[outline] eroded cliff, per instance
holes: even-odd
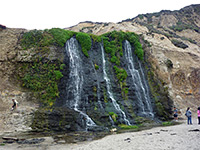
[[[159,79],[163,81],[163,85],[168,88],[170,98],[174,101],[174,105],[179,108],[183,115],[187,107],[191,107],[195,113],[197,108],[200,104],[199,98],[200,94],[199,74],[200,66],[200,45],[199,41],[200,37],[200,10],[200,5],[191,5],[177,11],[162,11],[157,13],[141,14],[134,18],[125,20],[121,22],[117,23],[104,23],[82,22],[75,26],[67,28],[68,30],[78,31],[100,35],[109,31],[113,31],[114,30],[119,31],[130,32],[134,32],[142,36],[145,41],[143,45],[148,60],[151,64],[154,73]]]

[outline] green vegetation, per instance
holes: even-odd
[[[36,93],[39,98],[46,108],[47,107],[52,106],[54,103],[56,99],[59,95],[58,86],[57,84],[58,82],[63,76],[59,69],[62,64],[60,65],[59,61],[53,63],[49,61],[50,62],[44,62],[41,61],[37,62],[26,64],[20,68],[21,72],[25,73],[21,76],[21,78],[23,82],[22,86],[27,88],[31,90]]]
[[[92,44],[91,37],[86,33],[84,33],[80,32],[76,34],[76,38],[80,44],[83,52],[86,57],[89,57],[88,52],[91,48]]]
[[[5,143],[0,143],[0,146],[5,146]]]
[[[122,96],[124,99],[128,99],[128,90],[126,82],[127,74],[126,70],[122,68],[118,68],[117,66],[112,67],[114,68],[116,76],[120,85],[120,87],[122,91],[121,92]]]
[[[20,41],[21,46],[26,50],[27,49],[31,49],[36,52],[36,54],[33,58],[33,63],[25,63],[21,66],[18,68],[24,73],[20,75],[20,78],[22,82],[22,86],[34,91],[36,97],[37,95],[38,99],[40,99],[44,107],[51,107],[54,103],[56,99],[59,95],[58,87],[58,83],[59,81],[63,76],[61,72],[66,66],[59,60],[52,61],[48,60],[45,58],[48,53],[50,49],[50,46],[54,46],[63,47],[68,39],[72,37],[72,36],[77,33],[70,31],[69,31],[62,29],[56,28],[52,28],[54,29],[47,30],[41,31],[43,30],[32,30],[28,32],[24,33]]]
[[[95,69],[98,70],[99,68],[99,67],[96,63],[95,65]]]
[[[140,14],[140,15],[137,16],[142,20],[144,17],[144,16]]]
[[[126,38],[132,45],[135,49],[135,53],[140,60],[143,60],[144,54],[144,50],[143,52],[142,46],[139,40],[139,36],[132,32],[127,32],[126,35],[127,38]]]
[[[177,24],[173,26],[170,27],[172,30],[180,32],[187,29],[190,29],[195,31],[198,32],[200,31],[199,28],[192,25],[183,23],[184,22],[179,21],[178,23],[177,21]]]
[[[138,116],[136,117],[134,118],[136,119],[134,119],[136,123],[137,124],[141,124],[145,122],[146,120],[146,118]]]
[[[101,36],[103,41],[105,52],[110,55],[110,62],[114,63],[115,65],[113,68],[115,72],[117,78],[121,89],[121,93],[124,99],[128,99],[128,89],[126,85],[127,71],[122,68],[118,67],[120,66],[120,60],[123,55],[123,48],[122,46],[124,41],[127,39],[134,48],[134,51],[140,60],[143,60],[144,53],[142,47],[142,46],[139,40],[139,36],[132,32],[125,32],[127,33],[120,31],[121,32],[113,31],[105,34],[104,34]]]
[[[172,69],[173,68],[173,64],[171,60],[169,59],[167,59],[167,61],[165,63],[168,68],[168,69]]]
[[[117,64],[115,65],[120,65],[120,56],[123,56],[123,52],[122,43],[123,41],[127,40],[134,46],[135,50],[135,53],[142,61],[143,59],[144,54],[141,43],[139,41],[139,36],[132,32],[127,32],[127,33],[120,31],[121,32],[113,31],[108,33],[107,33],[103,35],[102,36],[103,41],[104,45],[105,52],[111,55],[111,62]]]
[[[177,47],[185,49],[188,48],[188,45],[187,45],[182,42],[175,39],[172,39],[171,42]]]
[[[136,125],[129,125],[131,126],[123,124],[122,124],[118,126],[122,129],[137,129],[140,128]]]
[[[160,116],[164,116],[164,108],[160,101],[159,102],[156,98],[156,105],[157,111]]]
[[[113,112],[109,112],[109,114],[115,123],[116,121],[117,123],[117,119],[118,115]]]
[[[109,41],[109,38],[108,37],[104,37],[102,38],[103,40],[105,52],[111,55],[111,62],[113,63],[117,63],[115,64],[120,65],[120,60],[118,59],[120,59],[118,55],[118,57],[116,56],[119,49],[117,48],[116,43],[115,41]]]
[[[106,90],[107,89],[103,88],[104,101],[106,103],[108,103],[108,99]]]
[[[20,41],[21,46],[25,49],[34,48],[35,51],[39,52],[43,52],[45,53],[49,51],[49,46],[55,45],[56,46],[63,47],[68,39],[75,35],[77,39],[81,46],[83,52],[85,56],[89,57],[88,52],[91,48],[92,42],[100,42],[103,40],[104,44],[105,52],[111,55],[111,61],[112,63],[116,63],[116,65],[120,65],[120,57],[123,56],[122,41],[127,40],[134,46],[136,55],[142,60],[143,60],[143,52],[141,44],[139,41],[139,37],[135,33],[129,32],[126,33],[121,31],[120,32],[114,31],[105,34],[101,36],[79,32],[78,33],[71,31],[66,30],[57,28],[52,28],[52,29],[41,31],[43,30],[32,30],[28,32],[24,33],[22,38]]]
[[[45,49],[49,49],[48,47],[52,45],[54,45],[58,46],[63,47],[67,40],[72,37],[75,33],[76,32],[69,31],[62,29],[56,28],[52,28],[54,29],[47,30],[41,31],[43,30],[32,30],[23,34],[23,36],[20,42],[21,45],[25,50],[31,48],[35,48],[36,51],[40,51]]]
[[[61,64],[60,66],[60,70],[62,70],[67,66],[65,64]]]
[[[162,122],[163,127],[164,126],[168,126],[172,125],[172,122]]]
[[[42,45],[40,41],[42,40],[44,36],[43,35],[43,31],[39,30],[34,30],[24,33],[23,37],[21,41],[21,46],[25,49],[27,49],[33,47],[38,47]],[[50,44],[52,41],[52,39],[50,35],[49,37],[50,39],[48,40]],[[46,41],[45,42],[46,44]]]
[[[116,66],[113,67],[114,69],[118,80],[122,82],[123,81],[127,78],[127,74],[126,70],[122,69],[124,68],[119,68]]]
[[[126,100],[128,97],[128,89],[126,83],[127,73],[124,69],[120,67],[120,60],[123,55],[123,49],[122,45],[125,40],[128,40],[134,48],[136,54],[142,61],[144,53],[142,49],[141,43],[139,41],[139,36],[134,33],[128,32],[126,33],[121,31],[119,32],[116,31],[110,32],[100,36],[79,32],[78,33],[62,29],[56,28],[45,30],[44,31],[40,30],[32,30],[28,32],[24,33],[20,41],[20,43],[23,49],[30,49],[36,52],[34,59],[34,63],[27,63],[20,67],[24,73],[21,77],[23,86],[37,93],[37,96],[41,99],[44,104],[48,106],[52,106],[55,100],[59,95],[57,83],[63,76],[61,72],[66,66],[61,61],[57,60],[54,66],[54,62],[43,60],[49,52],[51,46],[64,47],[65,43],[69,39],[73,36],[76,36],[76,38],[80,44],[83,54],[87,57],[89,57],[88,51],[91,49],[92,43],[101,42],[103,41],[104,45],[105,52],[110,56],[110,61],[116,65],[113,68],[117,78],[120,86],[122,90],[122,95]],[[105,91],[104,96],[105,102],[108,102]],[[97,71],[100,67],[96,64],[94,66]]]
[[[64,47],[67,40],[74,36],[75,36],[81,47],[83,54],[87,57],[89,57],[88,51],[91,49],[92,43],[94,44],[103,41],[105,51],[110,59],[110,61],[112,64],[115,75],[121,89],[121,93],[124,100],[128,99],[128,92],[129,90],[126,83],[127,74],[126,70],[122,68],[120,60],[123,55],[123,41],[128,40],[134,49],[135,54],[137,55],[139,59],[143,60],[144,53],[141,44],[139,40],[139,36],[134,33],[128,32],[126,33],[121,31],[119,32],[115,31],[107,33],[101,36],[92,35],[80,32],[77,33],[57,28],[47,30],[33,30],[25,33],[20,40],[20,44],[24,50],[28,49],[36,52],[31,62],[20,64],[19,69],[20,74],[19,76],[22,82],[22,86],[29,90],[33,92],[35,97],[40,101],[42,105],[45,109],[49,109],[53,108],[55,101],[59,96],[58,84],[63,76],[62,71],[66,69],[66,65],[60,60],[49,60],[47,57],[51,46],[60,47]],[[118,115],[112,111],[108,113],[115,123],[117,123]],[[94,102],[97,98],[97,88],[95,85],[93,88],[94,98],[88,99]],[[137,129],[139,126],[135,126],[119,125],[123,129]],[[108,101],[107,92],[105,88],[103,88],[104,102],[109,104]],[[44,128],[48,128],[47,122],[41,122]],[[94,64],[94,67],[97,71],[100,67],[96,64]],[[98,107],[95,105],[93,110],[97,110]],[[64,123],[60,120],[59,124],[60,126]]]
[[[45,30],[48,32],[52,35],[54,39],[54,44],[55,42],[58,46],[63,47],[68,39],[70,39],[75,33],[75,32],[62,29],[58,28],[53,28],[49,30]]]
[[[172,100],[169,97],[168,90],[166,86],[164,89],[165,82],[162,81],[158,79],[158,77],[151,71],[149,71],[148,74],[148,79],[151,92],[155,100],[156,111],[158,116],[159,116],[161,120],[166,120],[170,119],[171,113],[171,107],[173,104]]]
[[[101,36],[93,35],[95,34],[90,34],[90,36],[95,44],[95,42],[101,42],[102,41]]]

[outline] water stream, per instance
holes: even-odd
[[[69,80],[66,87],[67,89],[67,95],[66,100],[71,100],[65,104],[68,106],[81,114],[86,120],[86,126],[96,126],[96,125],[93,121],[87,114],[80,110],[79,106],[81,102],[80,103],[81,97],[81,93],[83,89],[82,88],[84,80],[83,75],[82,63],[80,55],[79,56],[78,45],[77,40],[74,38],[72,38],[66,42],[66,47],[65,47],[67,54],[69,57],[69,69],[70,71],[69,76]]]
[[[135,94],[136,94],[139,107],[138,106],[139,111],[142,116],[154,117],[153,109],[152,108],[151,101],[149,93],[149,87],[147,86],[147,82],[145,78],[145,77],[141,64],[139,60],[137,60],[139,64],[139,68],[138,70],[134,67],[134,63],[132,51],[130,43],[127,41],[125,41],[125,55],[128,67],[128,69],[131,75],[133,83],[134,86],[136,91]],[[138,59],[137,57],[136,59]]]
[[[110,79],[108,77],[106,70],[106,62],[104,54],[104,49],[102,44],[101,43],[102,58],[103,64],[103,68],[104,80],[106,81],[107,91],[108,95],[112,101],[112,103],[116,110],[122,114],[125,124],[130,125],[131,125],[128,119],[127,119],[125,114],[121,109],[119,105],[114,98],[112,91],[111,93],[111,88]]]

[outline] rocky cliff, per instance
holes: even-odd
[[[200,105],[200,29],[200,5],[192,5],[177,11],[162,11],[158,13],[147,14],[143,14],[131,19],[128,19],[118,23],[102,23],[84,22],[66,29],[72,31],[90,33],[97,35],[101,35],[108,32],[115,31],[134,32],[140,35],[140,41],[143,46],[145,62],[143,65],[146,66],[149,84],[152,92],[152,100],[155,105],[155,113],[162,118],[165,115],[169,116],[172,106],[171,99],[183,115],[185,110],[189,105],[195,112],[197,106]],[[60,100],[63,99],[65,94],[60,89],[66,88],[60,83],[58,88],[56,84],[62,76],[59,71],[65,70],[64,76],[68,74],[67,69],[63,64],[67,62],[65,55],[64,44],[66,40],[56,34],[51,29],[50,33],[45,31],[41,32],[34,31],[30,37],[27,33],[27,38],[36,37],[30,40],[36,43],[28,43],[28,46],[23,46],[22,38],[28,31],[24,29],[9,29],[4,26],[0,26],[0,103],[0,119],[1,130],[8,130],[12,131],[17,130],[28,130],[32,124],[32,128],[45,128],[50,126],[56,130],[67,129],[77,130],[79,127],[74,128],[70,121],[65,119],[67,115],[72,118],[72,122],[77,122],[78,114],[72,110],[54,110],[51,116],[51,107],[60,90]],[[88,52],[91,57],[91,62],[87,62],[88,67],[84,70],[84,74],[90,74],[95,77],[99,72],[92,67],[102,68],[101,64],[98,59],[100,45],[93,43],[94,52]],[[98,95],[94,96],[94,92],[98,93],[98,83],[105,87],[105,84],[98,78],[94,80],[95,85],[88,79],[90,85],[87,95],[97,103],[98,101]],[[12,98],[18,99],[20,108],[14,112],[10,112]],[[40,110],[36,112],[41,101],[50,111]],[[53,120],[52,123],[45,122],[41,124],[37,123],[45,118]],[[120,86],[113,84],[116,93],[121,92]],[[103,121],[108,120],[108,115],[101,115],[97,117],[103,118]],[[102,101],[106,101],[104,91],[101,91]],[[53,88],[47,88],[44,83],[46,83],[48,78],[48,82]],[[91,107],[94,111],[96,108],[95,103],[91,103]],[[56,117],[60,118],[61,122],[57,122]],[[65,76],[61,81],[67,82]],[[114,74],[112,80],[117,79]],[[34,113],[36,117],[32,123]],[[97,115],[92,112],[88,112],[92,115]],[[123,99],[123,95],[120,94],[119,97]],[[38,67],[41,72],[38,74]],[[126,67],[123,63],[121,67]],[[112,114],[114,119],[116,114]],[[60,101],[57,105],[61,105]],[[86,98],[85,102],[89,101]],[[66,33],[69,35],[72,33]],[[56,118],[54,121],[52,118]]]
[[[142,36],[145,41],[143,45],[148,61],[151,63],[152,69],[156,76],[162,80],[164,86],[168,89],[170,97],[174,101],[174,105],[179,108],[183,115],[187,107],[191,107],[195,113],[197,108],[200,104],[200,85],[199,80],[200,76],[199,71],[200,73],[200,5],[192,5],[184,8],[180,10],[175,11],[171,11],[165,10],[157,13],[141,14],[134,18],[125,20],[121,22],[115,23],[94,23],[89,21],[85,22],[82,22],[75,26],[67,28],[69,30],[78,31],[100,35],[113,30],[119,31],[130,32],[134,32]]]

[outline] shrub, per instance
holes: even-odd
[[[190,29],[195,31],[198,32],[200,31],[198,27],[195,26],[190,24],[186,24],[182,22],[178,21],[180,22],[177,22],[177,24],[173,26],[170,27],[172,30],[180,32],[187,29]]]
[[[57,83],[59,79],[63,77],[62,73],[59,70],[60,66],[59,62],[55,62],[53,63],[49,62],[45,63],[40,62],[36,63],[30,64],[25,65],[20,68],[22,70],[23,74],[23,75],[21,78],[22,82],[23,82],[22,86],[27,88],[35,92],[43,104],[43,105],[47,107],[51,107],[54,103],[54,102],[59,95],[58,87]]]
[[[63,47],[68,39],[70,39],[75,33],[71,31],[66,30],[58,28],[53,28],[47,31],[52,34],[56,43],[59,45],[57,46]]]
[[[34,52],[35,51],[41,54],[47,54],[45,53],[49,52],[49,46],[54,45],[56,45],[62,47],[64,46],[67,40],[73,36],[74,32],[65,30],[64,29],[54,28],[53,29],[47,30],[41,31],[43,30],[32,30],[23,34],[22,38],[20,41],[20,45],[25,49],[34,48]]]
[[[109,112],[109,114],[112,118],[115,123],[117,120],[118,115],[113,112]]]
[[[39,46],[39,44],[43,37],[43,32],[40,30],[31,30],[31,31],[24,33],[22,38],[20,42],[22,47],[25,49],[27,49],[33,47]]]
[[[133,45],[135,49],[135,53],[140,60],[143,60],[144,55],[144,51],[143,51],[141,43],[140,43],[138,35],[136,35],[136,34],[132,32],[128,32],[126,35],[126,39]]]
[[[62,70],[67,66],[65,64],[61,64],[60,66],[60,70]]]
[[[93,42],[101,42],[101,37],[93,34],[90,34],[90,36],[93,40]]]
[[[140,128],[136,125],[129,125],[131,126],[123,124],[122,124],[118,126],[122,129],[137,129]]]
[[[60,71],[56,70],[54,72],[56,80],[58,80],[63,77],[62,73]]]
[[[171,42],[177,47],[185,49],[188,48],[188,45],[187,45],[180,41],[173,39]]]
[[[144,16],[140,14],[140,15],[137,16],[142,20],[144,17]]]
[[[113,63],[117,62],[117,60],[118,60],[116,56],[112,56],[111,61]]]
[[[139,41],[135,41],[134,45],[135,49],[135,53],[141,61],[142,60],[143,60],[144,55],[144,51],[143,51],[141,43]]]
[[[113,67],[114,69],[118,80],[122,82],[122,81],[126,80],[127,76],[127,74],[126,70],[125,70],[121,68],[121,69],[116,66]]]
[[[88,52],[91,48],[92,43],[90,42],[92,42],[90,36],[89,35],[85,33],[79,32],[78,34],[77,32],[76,38],[80,44],[82,49],[82,51],[86,57],[89,57]]]
[[[99,68],[99,67],[96,63],[95,65],[95,69],[98,70]]]
[[[173,68],[173,64],[171,60],[167,59],[167,61],[165,62],[168,68],[171,69]]]
[[[162,122],[163,127],[164,126],[168,126],[172,125],[172,122]]]
[[[163,105],[159,102],[156,102],[156,108],[159,116],[164,116],[164,109]]]

